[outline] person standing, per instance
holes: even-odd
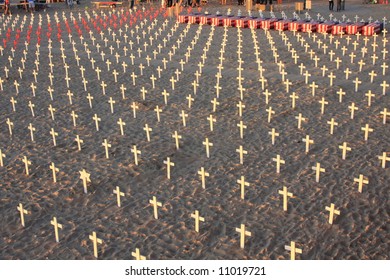
[[[34,0],[28,0],[29,6],[30,13],[31,11],[32,13],[35,9],[35,4]]]
[[[130,0],[130,9],[133,9],[134,5],[134,0]]]
[[[337,8],[336,6],[337,12],[341,10],[341,0],[337,0]]]
[[[4,14],[7,15],[11,15],[10,6],[10,0],[5,0],[5,10]]]
[[[344,12],[345,8],[345,0],[341,0],[341,10],[343,10]]]
[[[333,0],[329,0],[329,10],[332,11],[333,11],[334,3],[334,1]]]

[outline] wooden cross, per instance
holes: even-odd
[[[329,221],[328,219],[329,224],[333,224],[334,217],[335,213],[336,215],[340,215],[340,211],[335,209],[335,206],[332,202],[330,206],[331,207],[326,206],[325,209],[330,212],[329,215]]]
[[[17,209],[20,213],[21,223],[24,228],[25,226],[24,214],[29,214],[27,210],[24,209],[22,204],[20,202],[19,205],[17,208]]]
[[[78,135],[76,135],[75,141],[77,142],[78,146],[78,150],[81,151],[81,145],[84,141],[78,137],[80,136]]]
[[[179,139],[182,139],[182,137],[180,134],[179,136],[176,130],[172,136],[172,138],[176,139],[175,140],[176,148],[178,151],[179,147]]]
[[[320,163],[316,163],[316,166],[314,166],[313,165],[312,170],[315,170],[316,172],[316,182],[318,183],[320,179],[320,174],[321,172],[325,172],[325,170],[323,167],[322,169]]]
[[[337,93],[339,96],[339,102],[342,103],[342,99],[345,94],[346,96],[346,94],[342,89],[341,87]]]
[[[380,159],[382,163],[382,168],[385,168],[386,166],[386,161],[390,161],[390,157],[387,157],[387,153],[385,152],[384,152],[383,151],[382,156],[378,156],[379,160]]]
[[[167,99],[170,94],[164,89],[164,92],[163,90],[162,94],[164,97],[164,102],[166,106],[167,104],[168,99],[167,101]]]
[[[213,146],[213,143],[209,142],[209,139],[206,137],[205,141],[201,143],[205,146],[206,150],[206,153],[208,159],[210,155],[210,147]]]
[[[32,126],[31,122],[28,127],[28,128],[30,131],[31,141],[34,142],[34,131],[36,131],[36,129]]]
[[[369,91],[364,95],[368,97],[368,101],[367,99],[368,103],[369,108],[371,105],[372,97],[375,97],[375,94],[372,93],[370,89]]]
[[[382,94],[385,95],[386,93],[386,87],[387,89],[390,85],[386,83],[388,82],[384,81],[380,84],[382,88]]]
[[[243,124],[243,121],[240,121],[238,125],[237,123],[237,127],[241,128],[240,129],[240,138],[243,139],[243,132],[245,128],[246,130],[247,126]]]
[[[305,135],[307,136],[301,140],[305,143],[306,143],[305,150],[306,154],[307,153],[309,152],[310,144],[314,144],[314,141],[310,139],[309,135]]]
[[[287,187],[283,186],[283,190],[280,190],[277,192],[281,195],[283,195],[283,210],[286,211],[287,211],[288,207],[288,197],[293,197],[293,194],[287,191]]]
[[[244,249],[245,241],[245,236],[252,236],[251,232],[245,230],[245,225],[243,224],[241,224],[240,228],[236,228],[236,232],[240,233],[240,248],[243,249]]]
[[[295,94],[297,93],[293,92],[292,96],[291,94],[290,97],[292,100],[292,108],[295,108],[296,103],[295,100],[300,98],[299,97],[299,96]]]
[[[285,161],[281,159],[279,153],[276,157],[276,158],[271,159],[275,162],[276,162],[276,172],[279,173],[280,173],[280,166],[281,164],[285,164]]]
[[[56,173],[57,172],[59,172],[59,169],[54,166],[56,165],[52,162],[50,166],[51,171],[52,169],[53,181],[56,182],[57,182]]]
[[[84,170],[80,171],[79,170],[80,178],[83,182],[84,193],[86,194],[87,192],[87,183],[92,181],[90,179],[90,174],[85,171],[87,170],[83,169]]]
[[[116,102],[112,99],[112,98],[111,96],[108,102],[110,105],[111,112],[113,115],[114,111],[114,107],[113,107]]]
[[[241,198],[242,199],[246,198],[245,197],[245,188],[246,186],[250,186],[250,183],[249,183],[245,181],[245,177],[243,176],[241,176],[240,179],[237,180],[237,183],[240,184]]]
[[[3,158],[6,158],[6,155],[2,153],[1,148],[0,151],[0,167],[3,167],[4,165]]]
[[[57,218],[55,217],[54,216],[52,222],[51,220],[51,225],[55,226],[54,227],[55,234],[55,238],[57,243],[59,242],[59,234],[58,230],[60,227],[60,229],[64,228],[62,226],[62,224],[60,224],[57,222]]]
[[[267,109],[266,110],[268,113],[268,123],[270,123],[272,114],[275,114],[275,111],[272,110],[272,107],[270,107]]]
[[[287,79],[284,83],[286,87],[286,92],[288,93],[289,92],[289,88],[292,84],[293,83],[288,80],[290,79]]]
[[[31,161],[28,160],[26,156],[24,156],[22,161],[25,165],[26,176],[27,175],[29,175],[29,165],[31,165]]]
[[[117,186],[116,185],[116,189],[113,190],[113,193],[117,195],[117,206],[120,207],[121,207],[121,196],[125,197],[124,196],[126,195],[122,192],[121,192],[119,187]]]
[[[299,115],[296,117],[295,117],[298,121],[298,129],[302,129],[301,128],[302,121],[306,121],[306,118],[302,117],[302,115],[300,112]]]
[[[331,118],[331,121],[329,121],[326,123],[330,125],[330,134],[333,135],[334,130],[334,126],[336,126],[339,124],[333,120],[335,119],[333,118]]]
[[[102,119],[98,117],[97,114],[94,114],[93,119],[95,121],[96,131],[99,131],[99,123],[101,120]]]
[[[15,109],[15,104],[17,104],[17,101],[13,98],[15,97],[11,97],[10,101],[12,105],[13,110],[15,113],[16,109],[15,111],[16,107]]]
[[[390,116],[390,112],[387,111],[387,108],[384,108],[383,111],[380,112],[381,115],[383,115],[383,124],[386,124],[387,116]]]
[[[273,94],[267,90],[269,89],[266,89],[265,92],[262,93],[266,96],[266,104],[270,103],[269,102],[269,97]]]
[[[89,239],[93,242],[94,256],[96,258],[98,258],[98,250],[97,246],[98,244],[102,244],[102,239],[97,238],[96,232],[94,230],[92,234],[93,235],[89,235]]]
[[[108,143],[107,139],[104,139],[104,142],[102,144],[103,147],[105,147],[105,154],[107,159],[109,159],[108,147],[109,148],[111,148],[112,145]]]
[[[12,136],[12,128],[14,124],[13,125],[13,121],[12,123],[8,117],[6,122],[8,126],[10,135]]]
[[[124,123],[120,117],[117,123],[119,125],[121,134],[123,136],[124,135],[124,131],[123,126],[127,125],[126,124],[125,121]]]
[[[133,145],[133,149],[132,147],[131,151],[134,155],[135,166],[136,165],[138,165],[138,155],[142,153],[141,152],[140,150],[137,150],[136,145]]]
[[[146,257],[141,255],[140,252],[139,247],[138,249],[137,247],[135,252],[132,252],[132,256],[135,257],[136,260],[146,260]]]
[[[152,128],[149,128],[148,124],[145,124],[145,127],[143,129],[146,133],[148,143],[149,141],[150,143],[150,133],[152,130]]]
[[[158,208],[156,207],[162,207],[162,203],[157,201],[156,196],[155,197],[154,195],[152,200],[149,200],[149,203],[153,206],[154,212],[154,218],[157,219],[158,219]]]
[[[343,142],[343,145],[340,145],[339,148],[340,149],[342,150],[342,159],[345,160],[346,156],[346,152],[349,151],[351,151],[351,148],[347,146],[347,143],[345,142]]]
[[[186,117],[188,117],[188,113],[187,115],[183,109],[179,115],[182,119],[183,126],[186,127]]]
[[[72,116],[73,126],[76,127],[77,123],[76,125],[76,120],[78,117],[78,115],[74,113],[76,112],[72,111],[71,116]]]
[[[58,136],[58,133],[53,130],[55,129],[51,128],[50,135],[52,135],[52,138],[54,146],[56,146],[56,136]]]
[[[36,104],[33,104],[30,100],[28,105],[31,111],[32,116],[35,117],[34,109],[35,105]]]
[[[295,257],[296,253],[301,254],[302,254],[302,249],[296,248],[295,242],[293,241],[291,241],[290,246],[286,245],[285,246],[285,250],[291,251],[290,256],[290,260],[295,260]]]
[[[323,97],[322,97],[321,101],[318,102],[321,104],[321,114],[324,114],[325,106],[326,104],[327,106],[328,102],[324,100],[326,99]]]
[[[362,174],[361,175],[360,173],[359,178],[354,178],[354,182],[357,182],[358,184],[358,190],[361,194],[362,192],[363,184],[368,184],[369,182],[367,178],[366,180]]]
[[[205,189],[205,177],[209,177],[209,173],[207,172],[205,172],[204,167],[201,167],[200,171],[198,171],[198,175],[200,175],[201,176],[202,188]]]
[[[244,150],[242,145],[241,144],[237,150],[236,148],[236,152],[238,152],[240,157],[240,164],[243,164],[243,158],[244,154],[248,154],[249,153],[245,150]]]
[[[280,135],[279,134],[279,133],[276,132],[274,128],[271,128],[273,129],[269,132],[268,133],[270,136],[271,134],[271,140],[273,146],[275,143],[275,137]]]
[[[368,136],[369,132],[373,132],[373,129],[369,127],[369,124],[366,124],[365,127],[361,127],[361,130],[365,132],[364,136],[364,140],[366,141],[368,140]]]
[[[216,123],[216,117],[215,119],[211,113],[209,117],[207,117],[207,119],[209,122],[210,127],[210,131],[213,131],[213,125],[215,121]]]
[[[355,92],[359,91],[358,90],[359,84],[360,84],[363,82],[359,80],[357,76],[356,78],[353,82],[355,85]]]
[[[205,220],[203,216],[202,218],[199,214],[199,212],[200,211],[196,210],[195,211],[192,215],[191,213],[191,218],[194,218],[195,220],[195,231],[198,232],[199,232],[199,222],[204,222]]]
[[[244,108],[245,108],[245,106],[240,100],[239,103],[235,106],[238,107],[239,116],[242,117],[242,113]]]
[[[194,100],[194,97],[193,99],[190,93],[186,98],[188,101],[188,108],[191,109],[191,105]]]
[[[172,167],[176,165],[174,163],[170,161],[170,157],[167,157],[167,160],[164,160],[163,162],[166,166],[167,164],[167,178],[170,179],[170,175],[171,167],[172,165]]]
[[[69,90],[68,89],[67,96],[68,96],[70,105],[72,105],[72,101],[73,93]]]
[[[351,113],[351,119],[354,119],[354,114],[355,110],[358,110],[358,107],[356,107],[354,102],[351,102],[353,103],[349,106],[347,107],[350,109]]]
[[[162,109],[159,109],[159,106],[157,104],[156,107],[154,110],[156,113],[158,122],[160,122],[160,114],[162,111]]]

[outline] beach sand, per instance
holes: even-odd
[[[307,33],[299,33],[319,59],[318,68],[292,32],[269,31],[268,39],[264,30],[255,30],[255,40],[250,29],[227,28],[221,74],[219,104],[214,112],[211,102],[216,96],[216,82],[225,28],[182,24],[159,13],[154,24],[150,18],[158,9],[157,4],[146,19],[143,29],[136,30],[150,6],[136,16],[129,16],[127,8],[94,10],[85,2],[70,12],[62,2],[32,16],[18,10],[10,17],[1,17],[1,38],[8,41],[0,60],[3,89],[0,93],[0,150],[5,155],[4,166],[0,168],[0,259],[94,259],[92,243],[88,237],[94,230],[103,241],[99,248],[99,259],[133,259],[131,253],[137,248],[148,259],[290,259],[289,252],[283,248],[293,240],[303,251],[297,259],[389,259],[390,246],[389,161],[383,169],[379,157],[385,151],[390,156],[390,117],[384,125],[381,113],[385,107],[390,112],[389,89],[382,95],[382,81],[390,82],[388,71],[382,76],[382,63],[389,65],[389,53],[383,59],[383,35],[376,37],[377,48],[373,47],[374,37],[369,37],[366,45],[361,35],[356,51],[352,45],[355,35],[347,46],[347,36],[330,38],[319,34],[317,39],[329,45],[326,54]],[[357,14],[362,18],[382,19],[389,11],[389,5],[365,5],[355,1],[347,6],[346,16],[352,18]],[[238,37],[242,39],[241,58],[244,113],[239,117],[237,105],[240,100],[238,73]],[[285,78],[293,83],[287,92],[271,49],[271,38],[287,73]],[[330,16],[326,4],[314,1],[311,15]],[[277,193],[285,186],[294,196],[288,200],[288,212],[283,211],[282,196]],[[205,50],[207,50],[196,96],[192,86]],[[238,7],[234,5],[222,7],[212,4],[202,9],[214,13],[218,10],[224,14],[230,7],[235,14]],[[325,207],[332,203],[341,212],[330,225]],[[254,48],[257,43],[266,84],[263,91]],[[251,234],[241,250],[238,229],[242,223]],[[30,27],[31,35],[22,79],[18,76]],[[61,224],[60,242],[56,244],[51,220],[55,216]],[[205,220],[196,233],[191,215],[196,209]],[[79,172],[84,169],[92,175],[85,195]],[[60,29],[70,83],[67,88],[66,73],[57,35]],[[155,220],[149,200],[154,196],[163,204],[158,208],[159,219]],[[50,84],[48,32],[52,40],[53,85]],[[283,33],[299,56],[299,63],[295,63],[282,38]],[[17,207],[20,202],[29,213],[25,216],[26,226],[22,228]],[[245,190],[245,199],[240,198],[239,180],[242,175],[250,185]],[[361,174],[369,181],[360,194],[355,179]],[[119,209],[113,191],[117,185],[125,195]],[[317,162],[325,169],[317,184],[313,168]],[[343,161],[339,147],[344,141],[352,149]],[[311,75],[308,85],[298,69],[301,62]],[[202,167],[209,173],[203,190],[198,172]],[[165,161],[168,156],[175,165],[171,168],[171,179],[167,179]],[[136,166],[131,149],[134,144],[142,153]],[[285,161],[278,175],[274,159],[277,154]],[[307,135],[314,141],[307,154],[302,140]],[[55,184],[49,167],[52,161],[59,168]],[[331,49],[342,62],[338,70],[329,55]],[[213,143],[208,159],[203,144],[206,137]],[[366,142],[361,128],[367,124],[373,129]],[[247,152],[241,165],[237,151],[241,144]],[[176,130],[182,137],[178,151],[172,136]],[[181,72],[173,90],[170,79],[177,69]],[[359,108],[352,121],[348,107],[353,103]],[[14,39],[18,44],[10,67],[9,59]],[[242,140],[237,125],[241,121],[247,126]],[[110,143],[109,160],[105,158],[104,138]],[[31,162],[27,176],[22,160],[25,155]],[[338,124],[331,136],[328,122],[333,118]],[[149,143],[143,129],[146,123],[152,128]],[[126,123],[122,137],[117,123],[120,117]],[[39,52],[36,47],[40,18],[42,22]],[[301,113],[306,120],[298,130],[296,117]],[[185,60],[188,46],[191,54],[182,72],[180,62]],[[292,17],[293,3],[283,4],[288,15]],[[279,135],[272,146],[270,133],[273,127]],[[84,142],[80,152],[74,139],[77,134]],[[55,147],[49,131],[53,128],[58,134]],[[32,143],[28,127],[30,123],[36,128]],[[369,107],[366,94],[369,90],[375,95]],[[293,109],[290,96],[294,92],[299,96]],[[267,105],[263,93],[266,88],[272,94]],[[97,132],[93,118],[96,113],[101,120]],[[12,137],[6,122],[8,118],[14,123]],[[216,121],[211,132],[208,118],[212,114]],[[309,86],[312,81],[318,85],[314,97]],[[323,97],[328,102],[322,115],[320,102]],[[161,122],[157,121],[155,106],[161,108]],[[84,75],[88,83],[84,91],[81,64],[85,69]],[[78,115],[77,126],[73,127],[72,110]],[[337,77],[330,87],[328,75],[332,72]],[[187,97],[190,93],[195,100],[189,110]],[[275,113],[269,123],[267,110],[270,106]],[[356,93],[353,81],[357,76],[361,82]],[[165,89],[170,94],[166,106],[162,94]],[[54,121],[48,109],[51,104],[56,109]],[[184,110],[188,116],[184,127],[180,114]],[[34,118],[28,105],[30,100],[35,105]],[[135,119],[131,106],[134,101],[138,108]],[[86,51],[88,47],[94,60],[94,69]],[[377,75],[371,84],[369,74],[373,69]],[[340,88],[345,92],[341,103],[337,94]],[[33,63],[39,53],[39,72]],[[115,101],[113,114],[108,102],[111,98]],[[347,67],[352,73],[347,81],[344,72]],[[124,100],[120,88],[122,84],[127,88]],[[69,40],[66,25],[67,21],[73,36]],[[90,109],[87,97],[88,93],[94,98]],[[14,112],[10,101],[12,96],[17,102]],[[324,78],[320,67],[325,65],[328,69]],[[100,84],[103,80],[107,84],[104,95]],[[113,31],[119,41],[119,49],[112,37]],[[52,101],[48,91],[50,85],[54,89]],[[153,89],[151,75],[158,78]],[[141,92],[142,86],[147,92],[144,101]],[[348,55],[357,54],[352,64]],[[133,86],[132,71],[138,76]],[[359,72],[359,60],[366,63]],[[71,40],[80,59],[78,64]],[[30,86],[36,84],[35,98]],[[133,22],[126,33],[125,23]],[[338,50],[333,42],[337,40],[341,43]],[[361,51],[364,46],[368,50],[364,57]],[[101,68],[99,81],[95,70]],[[347,47],[346,54],[342,54],[342,45]],[[13,82],[19,82],[18,94]],[[73,93],[71,105],[67,93]],[[106,59],[112,63],[108,72]],[[122,70],[124,61],[127,65],[126,73]],[[144,67],[142,76],[139,67],[141,62]],[[5,65],[9,70],[8,79],[4,70]],[[133,66],[129,54],[135,55]],[[163,69],[159,79],[157,67]],[[163,58],[169,61],[165,70]],[[373,53],[379,57],[372,63]],[[33,72],[39,73],[35,83]],[[149,35],[155,38],[150,46]],[[115,82],[114,69],[119,73]],[[106,54],[103,62],[100,51]],[[147,55],[152,58],[148,67]]]

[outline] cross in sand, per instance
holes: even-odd
[[[211,113],[209,117],[207,117],[207,119],[209,122],[210,127],[210,131],[213,131],[214,126],[213,125],[215,121],[216,123],[216,117],[215,119]]]
[[[381,115],[383,115],[383,124],[386,124],[387,117],[390,116],[390,112],[387,111],[387,108],[384,108],[383,111],[380,112]]]
[[[13,121],[12,123],[8,117],[6,122],[8,126],[10,135],[12,136],[12,128],[14,124],[13,125]]]
[[[0,167],[3,167],[4,165],[3,158],[6,158],[6,155],[2,153],[1,148],[0,151]]]
[[[113,115],[114,111],[114,104],[117,102],[113,100],[111,96],[108,102],[110,105],[111,112]]]
[[[271,140],[273,146],[275,143],[275,137],[280,135],[279,134],[279,133],[276,132],[274,128],[271,128],[273,129],[269,132],[268,133],[270,136],[271,134]]]
[[[202,218],[199,214],[199,212],[200,211],[196,210],[195,211],[192,215],[191,213],[191,218],[194,218],[195,220],[195,231],[198,232],[199,232],[199,222],[204,222],[205,220],[203,216]]]
[[[348,147],[346,142],[343,142],[343,145],[340,145],[339,148],[340,149],[342,150],[342,159],[345,160],[346,156],[346,152],[349,151],[353,150],[349,147]]]
[[[97,246],[98,244],[102,244],[102,239],[97,238],[96,232],[94,230],[92,234],[93,235],[89,235],[89,239],[93,242],[94,256],[96,258],[98,258],[98,250]]]
[[[358,110],[358,107],[356,107],[354,102],[351,102],[353,103],[349,106],[347,107],[350,109],[351,113],[351,119],[354,119],[354,114],[355,110]]]
[[[72,111],[71,116],[72,116],[73,126],[76,127],[77,123],[76,125],[76,120],[78,117],[78,115],[74,113],[76,112]]]
[[[117,123],[119,125],[121,134],[123,136],[124,135],[124,131],[123,126],[127,125],[126,124],[125,121],[124,123],[120,117]]]
[[[249,183],[245,181],[245,177],[243,176],[241,176],[240,179],[237,180],[237,183],[240,184],[241,198],[242,199],[246,198],[245,197],[245,188],[246,186],[250,186],[250,183]]]
[[[77,142],[78,146],[78,150],[81,151],[81,144],[85,142],[81,139],[80,139],[79,135],[76,135],[75,141]]]
[[[302,114],[300,113],[299,112],[298,116],[294,117],[298,120],[298,129],[301,129],[302,121],[306,121],[306,118],[302,117]]]
[[[182,139],[182,136],[177,134],[179,133],[177,132],[176,130],[172,136],[173,139],[174,137],[175,141],[176,148],[178,151],[179,147],[179,139]]]
[[[206,150],[206,155],[208,159],[210,155],[210,147],[213,146],[213,143],[209,142],[209,139],[206,137],[205,141],[201,143],[205,146]]]
[[[245,155],[249,153],[245,150],[244,150],[242,145],[241,144],[237,150],[236,148],[236,152],[239,153],[240,160],[240,164],[243,164],[243,157],[245,153]]]
[[[27,175],[29,175],[29,165],[31,165],[31,161],[28,160],[26,156],[24,156],[22,160],[22,161],[25,165],[26,176]]]
[[[333,224],[334,217],[335,213],[336,215],[340,215],[340,211],[335,209],[335,206],[332,202],[329,208],[327,205],[325,208],[325,210],[330,212],[329,215],[329,221],[328,219],[329,224]]]
[[[172,167],[176,165],[174,163],[170,161],[170,157],[167,157],[167,160],[164,160],[163,162],[166,166],[167,164],[167,178],[170,179],[170,175],[171,167],[172,165]]]
[[[321,104],[321,114],[324,114],[325,106],[326,105],[330,103],[324,100],[326,99],[323,97],[322,97],[321,101],[318,102]]]
[[[333,135],[334,130],[334,126],[336,126],[339,124],[333,120],[335,119],[333,118],[331,118],[331,121],[327,121],[327,124],[331,125],[330,126],[330,134]]]
[[[361,175],[360,173],[359,178],[354,178],[354,182],[357,182],[358,184],[358,190],[361,194],[362,193],[362,189],[364,184],[368,184],[369,182],[367,178],[366,180],[362,174]]]
[[[36,129],[32,126],[31,122],[28,127],[28,128],[30,131],[31,141],[34,142],[34,131],[36,131]]]
[[[244,224],[241,224],[240,228],[235,228],[236,232],[240,233],[240,248],[243,249],[245,244],[245,236],[252,236],[251,232],[245,230],[245,228],[246,228]]]
[[[369,132],[373,132],[373,129],[369,127],[369,124],[367,124],[363,127],[361,127],[361,130],[364,131],[364,140],[366,141],[368,140],[368,136]]]
[[[19,205],[17,208],[17,209],[20,213],[21,223],[24,228],[25,226],[24,214],[29,214],[27,210],[24,209],[22,204],[20,202]]]
[[[241,128],[240,129],[240,138],[243,139],[243,132],[245,128],[246,130],[247,126],[243,124],[243,121],[240,121],[238,125],[237,123],[237,127]]]
[[[158,219],[158,208],[156,207],[162,207],[162,203],[157,201],[156,196],[155,197],[154,195],[152,200],[149,200],[149,203],[153,206],[154,212],[154,218],[157,219]]]
[[[59,169],[54,166],[56,165],[52,162],[50,166],[51,171],[52,169],[53,181],[56,182],[57,182],[56,173],[57,172],[59,172]]]
[[[183,109],[179,115],[182,119],[183,126],[186,127],[186,117],[188,117],[188,113],[187,115]]]
[[[80,178],[83,182],[84,193],[86,194],[87,192],[87,183],[92,181],[90,179],[90,174],[85,171],[87,170],[83,169],[84,170],[80,171],[79,170]]]
[[[279,190],[278,193],[283,196],[283,210],[286,211],[287,211],[288,207],[288,197],[293,197],[293,194],[287,191],[287,187],[283,186],[283,190]]]
[[[105,147],[105,154],[107,159],[109,159],[108,147],[109,148],[111,148],[112,145],[108,143],[107,139],[104,139],[104,142],[102,144],[103,147]]]
[[[285,250],[291,251],[290,256],[290,260],[295,260],[295,257],[296,253],[301,254],[302,254],[302,249],[296,248],[295,242],[293,241],[291,241],[290,246],[286,245],[285,246]]]
[[[133,149],[132,147],[131,151],[134,155],[135,166],[136,165],[138,165],[138,155],[142,153],[141,152],[140,150],[137,150],[136,145],[133,145]]]
[[[385,152],[384,152],[383,151],[382,156],[378,156],[379,160],[380,159],[382,163],[382,168],[385,168],[386,166],[386,161],[390,161],[390,157],[387,157],[387,153]]]
[[[316,182],[318,183],[320,179],[320,174],[321,172],[325,172],[325,169],[323,168],[321,168],[321,164],[320,163],[316,163],[316,166],[314,166],[313,165],[312,170],[315,170],[316,172]]]
[[[160,113],[162,112],[162,108],[161,110],[157,104],[156,107],[154,110],[156,113],[158,122],[160,122]]]
[[[285,164],[285,160],[282,160],[279,154],[278,156],[277,154],[276,158],[271,159],[275,162],[276,162],[276,172],[279,173],[280,173],[280,166],[281,164]]]
[[[307,153],[309,152],[310,144],[314,144],[314,142],[312,139],[311,140],[309,135],[305,135],[307,136],[301,140],[306,144],[305,148],[305,152]]]
[[[119,187],[117,186],[116,185],[116,189],[113,190],[113,193],[116,194],[117,198],[117,206],[120,207],[121,207],[121,196],[125,197],[124,196],[126,195],[122,192],[121,192]]]
[[[144,128],[143,129],[146,133],[148,143],[149,141],[150,143],[150,133],[152,130],[153,129],[149,127],[148,124],[145,124]]]
[[[97,114],[94,114],[93,119],[95,121],[96,131],[99,131],[99,123],[101,120],[102,119],[98,117]]]
[[[198,175],[200,175],[201,176],[202,188],[205,189],[205,177],[209,177],[209,173],[207,172],[205,172],[204,167],[201,167],[200,171],[198,171]]]
[[[62,229],[63,227],[61,223],[60,225],[57,221],[57,218],[55,217],[54,216],[52,221],[51,219],[51,225],[55,226],[54,227],[55,234],[55,238],[57,243],[59,242],[59,234],[58,230],[59,228]]]
[[[51,128],[50,134],[52,137],[53,143],[55,147],[56,145],[56,136],[58,136],[58,133],[53,130],[55,129]]]
[[[136,251],[131,253],[133,257],[135,257],[136,260],[146,260],[146,257],[141,255],[140,252],[139,248],[136,248]]]

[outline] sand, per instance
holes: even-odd
[[[293,241],[303,250],[298,259],[389,259],[389,161],[383,169],[378,158],[384,152],[390,153],[389,117],[384,125],[380,112],[385,108],[390,109],[389,88],[384,96],[380,84],[385,80],[389,83],[388,69],[384,77],[380,65],[389,62],[389,55],[382,57],[383,37],[376,38],[378,47],[373,51],[374,37],[368,37],[366,55],[362,58],[363,36],[358,40],[359,48],[354,52],[352,44],[347,45],[347,37],[336,38],[341,44],[338,49],[321,35],[317,38],[329,46],[326,55],[307,34],[300,34],[319,58],[318,68],[292,32],[284,32],[299,56],[299,63],[295,64],[279,32],[269,32],[292,85],[288,94],[275,62],[269,41],[263,30],[255,30],[266,87],[272,94],[267,105],[261,88],[251,29],[241,29],[241,53],[245,108],[240,118],[236,105],[241,100],[238,88],[238,29],[228,28],[217,109],[214,113],[211,102],[216,96],[215,87],[224,28],[181,24],[158,13],[153,28],[149,16],[144,26],[159,34],[150,47],[149,35],[143,39],[142,28],[138,32],[141,41],[137,43],[135,25],[140,24],[139,14],[136,23],[120,36],[118,31],[114,31],[120,42],[119,49],[102,23],[107,22],[113,31],[121,19],[130,22],[127,8],[114,10],[116,17],[110,16],[111,10],[95,11],[85,2],[70,12],[62,2],[32,16],[16,10],[12,17],[1,19],[1,38],[10,33],[1,61],[0,77],[4,80],[0,98],[0,149],[5,156],[4,167],[0,167],[0,259],[94,259],[92,244],[88,237],[94,230],[104,243],[99,246],[99,259],[133,259],[131,254],[137,247],[147,259],[289,259],[289,253],[283,247]],[[356,1],[347,5],[346,15],[351,18],[356,14],[366,19],[368,10],[375,20],[389,13],[389,5],[363,5]],[[35,98],[30,87],[34,77],[38,23],[42,15],[42,25],[37,88]],[[49,86],[48,16],[51,21],[53,76],[53,101],[47,90]],[[192,84],[207,41],[211,41],[195,96]],[[158,77],[157,67],[164,69],[162,59],[169,59],[169,52],[181,37],[181,42],[153,90],[150,76]],[[67,33],[65,19],[69,24],[88,86],[85,92],[81,73]],[[67,88],[65,69],[57,36],[59,28],[61,32],[71,82]],[[302,62],[311,75],[309,81],[319,85],[314,97],[298,67]],[[18,73],[30,23],[31,39],[21,80]],[[83,168],[92,174],[88,194],[84,194],[79,174]],[[330,226],[325,208],[332,203],[342,212]],[[244,249],[240,249],[238,229],[243,223],[253,236],[247,237]],[[278,192],[285,185],[294,197],[289,199],[287,212],[283,212],[283,202]],[[60,232],[60,242],[56,244],[51,219],[55,216],[64,227]],[[11,68],[8,61],[17,30],[24,20]],[[154,195],[161,203],[158,220],[153,219],[153,209],[148,202]],[[196,233],[191,215],[196,209],[205,220],[200,225],[200,233]],[[182,71],[180,63],[198,30],[199,36]],[[313,2],[312,17],[319,12],[327,17],[330,13],[321,2]],[[29,212],[23,229],[16,207],[20,202]],[[251,184],[245,190],[245,200],[241,199],[238,181],[241,175]],[[102,69],[100,82],[85,50],[85,41],[98,68]],[[354,179],[363,174],[369,181],[360,194]],[[113,191],[117,185],[126,194],[119,209]],[[343,161],[338,146],[346,141],[352,150]],[[210,175],[203,190],[198,172],[202,166]],[[317,184],[313,167],[318,161],[325,170]],[[169,181],[163,162],[168,156],[174,163]],[[273,160],[278,154],[286,161],[278,175]],[[236,11],[237,6],[220,7],[214,4],[207,7],[210,12],[225,12],[229,7]],[[343,61],[338,70],[329,57],[330,49]],[[315,141],[306,155],[303,140],[307,134]],[[241,165],[236,150],[241,144],[248,153]],[[213,143],[208,159],[202,143],[206,137]],[[142,153],[136,166],[131,151],[134,144]],[[361,128],[368,123],[373,130],[366,142]],[[53,161],[58,169],[57,184],[53,182],[50,165]],[[23,155],[31,161],[30,175],[25,174]],[[172,136],[175,130],[182,136],[179,151]],[[352,121],[348,107],[352,102],[359,108]],[[298,130],[295,117],[300,113],[307,119]],[[173,91],[170,80],[177,69],[181,71]],[[241,140],[237,124],[242,120],[247,127]],[[207,119],[211,113],[215,118],[214,131],[210,131]],[[153,60],[153,52],[169,36],[169,40]],[[279,134],[273,146],[269,133],[273,127]],[[105,159],[104,138],[110,142],[109,159]],[[31,122],[35,128],[35,142],[31,141],[28,126]],[[333,135],[328,134],[331,117],[337,122]],[[293,109],[289,97],[294,91],[299,97]],[[126,123],[122,137],[117,122],[120,117]],[[268,124],[266,109],[271,106],[275,113]],[[74,140],[77,134],[84,142],[80,152]],[[152,128],[150,142],[146,141],[145,124]],[[184,128],[180,115],[183,109],[189,115]],[[353,82],[357,76],[363,82],[356,93]],[[341,104],[336,93],[341,87],[346,93]],[[365,94],[370,90],[375,94],[369,107]],[[96,113],[101,119],[98,132],[92,118]],[[324,97],[328,103],[322,115],[319,101]],[[134,44],[132,52],[124,39],[125,32]],[[331,72],[338,76],[331,87],[327,75]],[[7,117],[14,123],[12,136],[8,133]],[[50,119],[49,104],[56,109],[55,120]],[[55,147],[50,132],[52,127],[58,134]],[[83,19],[96,39],[94,44],[83,23]],[[111,96],[116,101],[113,114],[108,103]],[[162,109],[160,123],[154,110],[157,105]],[[136,119],[130,106],[134,101],[138,106]],[[72,110],[78,115],[77,126],[73,127]],[[106,46],[99,33],[98,26],[109,41]],[[167,106],[161,94],[165,89],[169,94]],[[92,109],[86,97],[89,92],[94,97]],[[190,93],[194,99],[190,110],[186,98]],[[28,106],[29,101],[35,104],[35,118]],[[343,71],[348,67],[352,72],[347,81]],[[283,6],[291,17],[292,7],[291,3]],[[105,54],[104,62],[96,47],[97,43]],[[371,84],[369,74],[373,69],[377,75]],[[120,89],[121,83],[127,88],[124,100]],[[17,100],[15,113],[10,102],[11,97]],[[71,105],[67,94],[68,88],[74,94]],[[361,59],[366,63],[360,72],[357,62]],[[324,78],[320,68],[324,65],[329,69]],[[352,65],[349,55],[352,51],[357,55]],[[131,76],[132,71],[138,76],[134,87]],[[107,85],[104,96],[100,84],[103,80]],[[148,91],[144,101],[141,94],[142,86]],[[101,16],[93,27],[94,12]],[[16,79],[20,85],[18,94],[13,84]],[[5,78],[4,65],[9,69],[9,79]],[[112,73],[114,69],[119,72],[116,83]],[[112,63],[108,72],[105,62],[108,58]],[[84,38],[82,44],[77,32],[79,28]],[[374,53],[378,56],[374,66],[371,57]],[[346,55],[342,55],[341,46],[347,46]],[[127,63],[127,72],[123,72],[122,62]],[[140,59],[136,51],[139,47],[143,51]],[[139,67],[141,62],[145,68],[142,76]],[[136,57],[132,66],[130,53]],[[119,64],[113,55],[120,54]],[[58,12],[58,29],[54,18]],[[146,55],[152,58],[148,67]],[[125,57],[123,46],[129,49]],[[144,52],[144,42],[149,44]]]

